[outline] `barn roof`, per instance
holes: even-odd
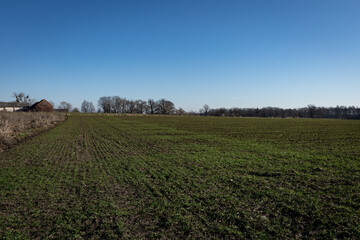
[[[25,107],[30,105],[28,103],[12,102],[0,102],[0,107]]]
[[[40,111],[45,112],[49,112],[53,111],[53,107],[51,103],[50,103],[44,99],[42,99],[42,100],[33,104],[28,110],[29,111],[35,111],[39,112]]]
[[[47,100],[43,99],[42,100],[34,103],[31,107],[34,107],[39,104],[42,103],[48,104],[52,106],[52,104],[50,104]]]

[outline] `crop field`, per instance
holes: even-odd
[[[66,122],[44,133],[0,153],[0,239],[150,239],[294,239],[298,238],[327,239],[360,239],[360,121],[341,120],[233,118],[166,116],[123,116],[81,115],[70,115]]]

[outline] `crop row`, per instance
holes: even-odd
[[[1,176],[0,207],[0,236],[34,238],[201,238],[213,239],[222,238],[232,239],[247,238],[299,238],[304,237],[327,238],[350,238],[359,237],[360,167],[359,123],[355,121],[290,119],[259,119],[180,117],[160,117],[73,115],[63,124],[51,130],[0,154]]]

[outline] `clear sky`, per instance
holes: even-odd
[[[207,103],[211,108],[222,107],[302,107],[312,103],[318,106],[360,105],[360,0],[354,0],[250,0],[246,1],[206,0],[131,0],[103,1],[51,0],[38,1],[0,0],[0,101],[11,101],[13,92],[22,91],[39,101],[43,98],[58,103],[64,100],[79,108],[84,99],[97,103],[98,97],[115,95],[132,99],[167,98],[186,110],[197,110]]]

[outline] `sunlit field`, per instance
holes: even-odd
[[[110,239],[114,238],[131,239],[187,239],[257,239],[312,238],[327,239],[360,238],[360,121],[342,120],[235,118],[215,117],[88,115],[71,115],[66,122],[44,133],[0,153],[0,238],[88,239],[93,238]]]

